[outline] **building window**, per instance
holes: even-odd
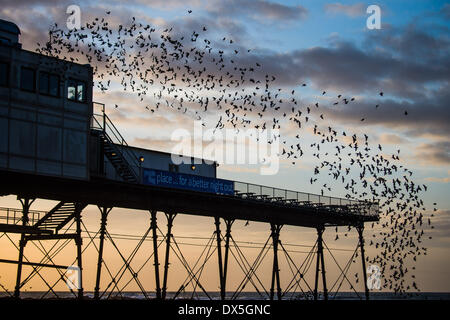
[[[39,92],[42,94],[50,95],[51,96],[58,97],[59,95],[59,76],[45,72],[40,72],[39,75]]]
[[[9,65],[8,63],[0,62],[0,86],[8,86],[9,81]]]
[[[68,82],[67,97],[69,100],[81,102],[85,102],[86,100],[86,86],[85,82],[77,80],[69,80]]]
[[[11,45],[11,40],[7,38],[3,37],[0,37],[0,43],[8,45]]]
[[[29,91],[35,91],[35,70],[30,68],[25,67],[21,67],[21,89]]]

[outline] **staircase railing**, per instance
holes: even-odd
[[[22,220],[23,214],[22,209],[8,208],[1,207],[0,210],[0,223],[7,224],[18,224],[22,222]],[[30,210],[28,212],[28,225],[33,225],[43,217],[43,216],[48,213],[44,211]]]
[[[135,176],[137,181],[140,181],[141,169],[141,163],[137,157],[129,148],[129,146],[123,137],[115,126],[105,112],[105,105],[101,103],[93,102],[94,111],[91,124],[91,128],[93,129],[102,131],[107,139],[113,144],[120,147],[116,148],[118,152],[127,163],[130,170]]]

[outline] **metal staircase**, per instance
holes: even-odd
[[[60,202],[51,210],[32,226],[41,230],[51,231],[55,234],[65,226],[80,213],[86,206],[86,204],[82,204],[70,202]]]
[[[127,182],[136,183],[138,182],[138,178],[135,172],[131,167],[129,163],[121,151],[112,141],[109,136],[105,132],[101,132],[99,136],[100,136],[102,142],[103,148],[104,153],[122,179]]]
[[[94,103],[94,107],[100,107],[100,113],[94,113],[92,120],[92,124],[91,128],[97,132],[102,144],[104,154],[112,165],[119,176],[126,182],[135,183],[139,183],[139,170],[141,163],[133,152],[130,150],[128,145],[117,129],[109,118],[105,113],[103,104]]]

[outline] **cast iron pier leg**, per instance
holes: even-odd
[[[231,228],[234,221],[235,220],[225,220],[226,224],[225,245],[225,254],[224,258],[223,275],[223,294],[222,292],[223,297],[222,300],[225,300],[226,290],[226,284],[227,276],[228,264],[229,244],[229,243],[231,236]]]
[[[273,243],[273,266],[272,279],[270,293],[270,300],[274,300],[274,288],[275,282],[276,280],[277,290],[277,299],[281,301],[281,290],[279,270],[278,259],[278,252],[279,236],[282,225],[279,225],[271,223],[271,235]]]
[[[216,234],[217,244],[218,259],[219,273],[220,288],[221,294],[221,299],[224,300],[224,282],[223,263],[222,259],[221,240],[220,221],[220,217],[215,217]]]
[[[23,258],[23,254],[26,243],[25,234],[23,233],[22,232],[19,244],[19,253],[17,273],[15,290],[14,293],[14,297],[16,298],[20,298],[21,278]],[[22,205],[22,225],[24,226],[28,225],[28,221],[29,219],[28,215],[29,213],[29,209],[31,205],[34,201],[35,199],[30,200],[29,198],[25,198],[23,199],[19,199]]]
[[[160,285],[159,268],[158,253],[157,232],[157,220],[156,215],[157,211],[156,210],[152,210],[150,211],[151,215],[151,220],[152,236],[153,240],[154,260],[155,277],[156,287],[156,297],[157,299],[161,299],[161,289]]]
[[[315,278],[314,295],[314,300],[318,300],[318,281],[319,273],[320,257],[319,252],[317,249],[316,266]]]
[[[82,268],[82,246],[81,225],[81,213],[82,209],[80,207],[81,205],[77,203],[75,208],[76,212],[75,218],[76,222],[76,230],[77,236],[75,240],[77,248],[77,255],[78,273],[79,271],[78,280],[79,280],[78,285],[78,299],[83,299],[83,278],[82,273],[83,275]]]
[[[367,283],[367,276],[366,269],[365,256],[364,241],[363,234],[364,226],[362,225],[360,226],[358,226],[357,229],[359,236],[359,244],[361,252],[361,257],[363,273],[363,278],[365,289],[365,294],[366,300],[369,300],[369,291]]]
[[[98,299],[99,297],[100,283],[101,276],[101,272],[103,260],[103,254],[104,242],[106,230],[107,221],[107,217],[112,208],[102,207],[100,208],[101,214],[100,236],[100,237],[98,257],[97,270],[96,279],[96,283],[94,291],[94,299]]]
[[[231,228],[234,221],[233,219],[224,220],[226,225],[225,241],[225,245],[224,260],[222,260],[221,240],[220,223],[220,218],[216,217],[215,218],[216,231],[217,239],[218,261],[219,267],[220,287],[221,295],[221,300],[225,300],[226,296],[226,284],[228,265],[229,246],[229,242],[231,237]]]
[[[318,300],[318,285],[319,269],[321,269],[323,286],[324,298],[326,300],[328,300],[328,294],[326,282],[325,268],[323,250],[322,235],[324,231],[325,230],[323,226],[317,228],[318,237],[317,244],[317,257],[316,268],[315,283],[314,296],[314,300]]]
[[[172,235],[171,233],[174,217],[175,219],[176,214],[170,213],[166,213],[166,217],[168,222],[167,226],[166,245],[165,259],[164,268],[163,282],[162,293],[162,299],[165,299],[167,290],[167,281],[169,265],[170,244]]]

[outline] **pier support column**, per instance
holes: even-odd
[[[220,221],[220,217],[215,217],[216,234],[217,244],[218,259],[219,273],[220,288],[221,294],[221,299],[224,300],[224,296],[223,292],[224,286],[223,282],[224,278],[223,273],[223,263],[222,259],[221,240]]]
[[[325,229],[323,226],[317,228],[318,239],[317,242],[317,255],[316,268],[315,283],[314,296],[314,300],[318,300],[318,282],[319,272],[321,269],[323,286],[324,298],[326,300],[328,300],[328,294],[326,282],[326,277],[324,260],[323,249],[323,242],[322,236]]]
[[[279,270],[278,257],[278,252],[279,236],[282,225],[278,225],[273,223],[271,223],[271,235],[273,243],[273,268],[271,285],[270,294],[270,300],[274,300],[274,290],[275,282],[276,280],[277,290],[277,299],[281,301],[281,297],[282,293],[281,290]]]
[[[166,299],[167,285],[167,281],[169,265],[170,244],[172,236],[171,232],[173,224],[173,221],[176,215],[177,214],[171,213],[166,213],[167,222],[168,222],[167,226],[166,245],[165,259],[164,268],[163,282],[162,293],[162,299]]]
[[[220,288],[221,296],[221,300],[225,300],[226,296],[226,285],[228,265],[229,247],[229,243],[231,236],[231,228],[234,220],[230,219],[224,220],[226,225],[225,242],[225,246],[224,259],[222,259],[221,239],[220,222],[220,217],[215,217],[217,244],[218,259],[219,271]]]
[[[83,206],[81,204],[77,203],[75,208],[76,212],[75,213],[76,231],[77,237],[76,235],[75,241],[77,248],[77,257],[78,273],[79,271],[78,278],[78,299],[83,299],[83,277],[82,256],[82,252],[81,219],[81,214]]]
[[[225,300],[226,290],[226,284],[227,276],[228,264],[229,248],[229,244],[231,236],[231,229],[232,225],[234,222],[234,220],[225,220],[226,225],[225,244],[224,262],[223,271],[223,287],[221,291],[222,300]]]
[[[100,283],[101,276],[101,272],[103,260],[104,241],[105,237],[107,221],[107,217],[112,208],[103,207],[99,207],[99,208],[101,212],[101,217],[99,245],[98,260],[97,265],[96,284],[94,290],[94,299],[98,299],[99,297]]]
[[[366,270],[365,255],[364,242],[363,233],[364,227],[365,226],[361,225],[357,227],[357,229],[359,237],[359,245],[361,253],[361,258],[363,273],[363,278],[365,290],[365,296],[366,300],[369,300],[369,289],[367,283],[367,274]]]
[[[21,275],[22,271],[24,250],[26,243],[25,234],[21,232],[21,236],[19,244],[19,252],[17,272],[16,280],[16,284],[14,292],[14,298],[20,298],[21,279]],[[24,226],[28,225],[29,218],[28,213],[29,215],[29,209],[31,205],[36,199],[22,198],[18,198],[22,205],[22,225]]]
[[[157,211],[156,210],[152,210],[150,211],[151,215],[151,225],[152,233],[154,256],[155,281],[156,285],[156,297],[157,299],[161,299],[161,289],[160,285],[159,268],[158,252],[157,233],[157,220],[156,215]]]

